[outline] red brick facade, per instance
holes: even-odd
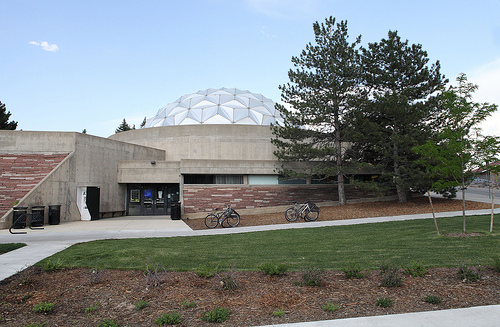
[[[338,201],[337,185],[264,185],[260,186],[252,185],[202,185],[184,185],[183,196],[184,194],[184,214],[193,213],[213,210],[216,207],[222,208],[229,204],[236,209],[247,209],[285,205],[288,205],[294,201],[302,202],[308,200],[315,202]],[[349,200],[361,198],[374,197],[374,195],[364,191],[357,189],[352,185],[345,185],[346,198]]]
[[[2,217],[7,211],[13,207],[15,201],[21,199],[58,165],[69,154],[55,154],[51,155],[35,154],[0,154],[0,217]]]

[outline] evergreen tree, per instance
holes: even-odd
[[[0,101],[0,129],[7,130],[14,130],[17,128],[18,122],[16,121],[8,121],[11,115],[10,111],[6,112],[6,105],[4,104]]]
[[[447,81],[440,72],[440,65],[438,61],[429,68],[427,54],[420,45],[409,45],[407,40],[403,42],[396,31],[389,31],[387,38],[375,43],[369,43],[367,48],[361,48],[361,57],[363,92],[358,103],[358,108],[354,113],[352,122],[354,147],[359,154],[361,160],[375,164],[380,167],[389,175],[387,180],[395,184],[400,204],[407,201],[406,191],[418,185],[422,177],[422,168],[415,164],[417,157],[412,148],[424,143],[432,135],[437,109],[437,96]]]
[[[135,129],[135,125],[134,128],[133,128],[127,123],[125,118],[124,118],[121,124],[116,128],[115,133],[117,133],[130,130],[132,129]]]
[[[145,127],[147,120],[145,116],[144,119],[142,123],[141,122],[140,127],[141,129]]]
[[[315,22],[313,26],[315,37],[315,43],[309,43],[298,57],[292,57],[292,62],[297,69],[290,69],[288,73],[290,82],[280,86],[282,100],[292,107],[288,109],[282,105],[277,105],[284,118],[284,126],[274,125],[272,128],[274,136],[272,142],[276,147],[275,155],[283,162],[292,162],[303,161],[315,165],[305,170],[299,171],[286,168],[282,165],[281,173],[287,176],[317,176],[321,178],[327,178],[336,177],[338,182],[338,192],[339,204],[344,205],[346,201],[344,190],[344,176],[346,172],[344,130],[346,126],[343,121],[346,114],[350,109],[349,102],[352,93],[356,91],[358,77],[357,48],[360,41],[360,36],[351,44],[348,40],[348,30],[346,20],[336,24],[335,17],[326,18],[324,23]]]

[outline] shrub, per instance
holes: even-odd
[[[271,263],[264,263],[259,266],[259,270],[265,274],[265,275],[276,276],[280,276],[284,274],[288,271],[288,267],[289,268],[287,264]]]
[[[33,311],[39,313],[48,313],[52,311],[54,306],[54,303],[42,302],[40,302],[33,307]]]
[[[232,292],[236,291],[239,287],[239,284],[236,277],[235,269],[231,268],[230,270],[220,275],[218,275],[218,282],[221,288],[228,291],[232,293]]]
[[[145,308],[149,306],[149,302],[146,300],[142,300],[138,301],[138,302],[134,304],[135,309],[139,311],[140,310]]]
[[[29,293],[25,295],[21,298],[22,303],[23,302],[24,302],[28,300],[28,299],[32,297],[32,295],[33,294]]]
[[[380,269],[382,278],[381,282],[381,286],[390,287],[397,287],[401,286],[402,282],[402,280],[398,272],[399,272],[399,268],[395,265],[391,265],[383,264]]]
[[[412,261],[409,266],[405,267],[405,273],[408,275],[416,277],[424,277],[427,272],[427,270],[423,265],[421,262]]]
[[[160,286],[163,280],[163,276],[162,276],[166,271],[166,269],[162,267],[161,268],[159,264],[152,264],[148,262],[145,264],[144,275],[148,286],[154,286],[152,287]]]
[[[307,267],[303,269],[302,274],[302,280],[304,285],[311,286],[323,286],[324,282],[322,276],[321,277],[322,272],[319,268],[315,267]]]
[[[196,304],[195,300],[189,301],[191,300],[187,300],[183,302],[182,305],[185,308],[191,308],[195,306]]]
[[[439,304],[443,301],[442,300],[441,298],[437,296],[433,296],[429,295],[424,298],[424,300],[426,303],[435,304]]]
[[[363,273],[359,265],[354,263],[351,263],[342,269],[343,272],[345,277],[348,279],[353,278],[358,278],[356,279],[362,278],[367,275],[365,274],[367,273]]]
[[[106,320],[99,322],[98,327],[119,327],[119,323],[116,322],[112,319],[106,319]]]
[[[332,312],[332,313],[338,310],[340,307],[339,305],[335,305],[331,303],[327,303],[327,304],[323,306],[323,310],[326,311]]]
[[[175,312],[172,313],[170,313],[164,314],[155,320],[155,323],[159,325],[173,325],[181,323],[182,317],[179,313]]]
[[[285,315],[285,313],[283,309],[278,309],[274,310],[272,314],[273,314],[273,316],[277,317],[281,317]]]
[[[37,323],[31,323],[25,326],[28,327],[41,327],[45,326],[45,323],[39,323],[41,324]]]
[[[205,312],[201,319],[204,321],[208,322],[212,322],[221,323],[229,319],[229,317],[231,312],[228,308],[217,307],[206,313]]]
[[[94,267],[95,268],[90,268],[89,271],[88,275],[86,276],[87,280],[86,279],[86,284],[91,285],[95,285],[101,283],[105,281],[107,276],[107,270],[102,268]]]
[[[211,278],[215,276],[221,269],[220,268],[220,264],[215,265],[205,264],[201,264],[195,269],[196,274],[200,277],[207,278]]]
[[[476,282],[480,280],[482,276],[481,275],[481,267],[479,266],[474,267],[466,265],[467,264],[461,264],[458,269],[458,275],[461,280],[468,283]]]
[[[84,309],[85,313],[89,314],[89,315],[94,312],[98,310],[100,307],[101,306],[97,303],[94,303],[94,304]]]
[[[393,302],[394,301],[389,298],[385,298],[381,297],[376,300],[376,305],[385,308],[387,308],[392,306]]]
[[[46,261],[45,262],[43,266],[43,270],[47,272],[54,272],[62,268],[63,266],[61,261],[51,261],[50,259]]]

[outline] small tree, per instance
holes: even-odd
[[[115,131],[115,133],[117,133],[130,130],[133,129],[135,129],[135,127],[136,126],[132,127],[127,123],[125,117],[122,122]]]
[[[295,170],[282,168],[281,173],[288,176],[318,176],[322,178],[336,177],[338,184],[338,196],[340,205],[346,204],[344,188],[344,180],[346,165],[346,152],[344,130],[349,127],[344,123],[345,114],[350,110],[349,101],[356,89],[358,84],[359,65],[357,63],[357,47],[360,41],[360,36],[351,44],[348,40],[347,21],[336,23],[335,18],[331,17],[326,19],[324,23],[315,22],[313,26],[315,37],[315,44],[309,43],[298,57],[292,57],[292,62],[297,69],[288,71],[290,83],[280,86],[282,100],[291,106],[290,110],[282,105],[276,105],[284,117],[284,126],[274,125],[272,130],[275,137],[271,140],[277,149],[274,153],[279,160],[286,162],[308,162],[309,170],[303,170],[299,173]]]
[[[4,104],[0,101],[0,129],[7,130],[14,130],[17,128],[18,122],[16,121],[8,121],[11,115],[10,111],[6,112],[6,105]]]
[[[439,117],[440,129],[437,134],[436,140],[429,140],[423,145],[414,148],[414,151],[422,156],[421,162],[428,170],[430,175],[435,181],[431,186],[433,190],[443,190],[457,187],[462,190],[463,232],[466,233],[465,204],[465,192],[472,179],[475,170],[484,164],[484,160],[480,150],[486,148],[489,138],[482,138],[477,127],[483,121],[497,110],[497,106],[486,103],[476,103],[472,101],[472,94],[477,89],[476,85],[469,83],[465,74],[460,74],[457,78],[458,86],[450,86],[448,90],[443,93],[441,104],[443,110]]]

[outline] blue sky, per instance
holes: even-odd
[[[153,117],[159,109],[183,95],[209,88],[234,87],[262,94],[276,102],[280,100],[278,86],[288,81],[287,72],[292,66],[290,58],[299,54],[306,44],[314,40],[312,24],[329,16],[348,21],[349,33],[352,38],[361,34],[363,43],[376,42],[387,35],[388,30],[397,30],[402,38],[423,46],[432,62],[440,60],[443,74],[453,82],[460,72],[466,73],[470,81],[479,85],[476,101],[500,104],[500,0],[443,0],[423,1],[350,0],[206,0],[104,1],[0,0],[0,99],[12,114],[11,119],[19,122],[18,129],[29,130],[80,131],[86,129],[91,134],[106,137],[112,134],[123,118],[138,127],[144,117]],[[498,112],[483,125],[486,133],[500,135],[500,116]]]

